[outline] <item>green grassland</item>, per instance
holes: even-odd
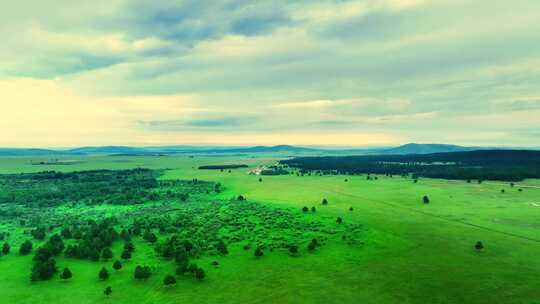
[[[131,260],[124,263],[124,267],[115,273],[111,268],[112,261],[96,262],[66,258],[61,254],[56,260],[59,268],[70,267],[75,277],[65,282],[57,276],[47,281],[31,282],[29,278],[33,255],[23,256],[18,255],[19,244],[30,237],[13,221],[0,221],[0,232],[11,232],[8,241],[12,247],[12,253],[0,257],[0,303],[311,303],[540,303],[540,181],[528,180],[513,186],[499,182],[470,183],[435,179],[420,179],[416,184],[409,178],[379,176],[377,180],[367,180],[365,176],[303,176],[289,175],[260,177],[247,174],[254,166],[274,163],[277,159],[270,154],[263,157],[241,156],[214,156],[72,157],[82,162],[68,165],[32,165],[36,158],[0,158],[0,173],[36,172],[45,170],[70,171],[98,169],[124,169],[141,167],[164,170],[159,180],[197,180],[221,183],[224,191],[191,197],[185,205],[203,207],[217,201],[227,203],[239,195],[246,196],[248,203],[291,213],[291,229],[279,232],[299,243],[299,255],[292,258],[284,249],[266,250],[262,258],[255,258],[252,250],[244,250],[243,246],[248,240],[228,243],[229,255],[202,254],[196,262],[206,270],[206,279],[199,281],[180,276],[175,286],[163,286],[163,276],[174,273],[174,262],[158,257],[149,243],[138,237],[133,239],[136,249]],[[138,213],[166,206],[177,206],[181,203],[161,201],[139,205],[96,205],[58,206],[41,210],[46,220],[61,216],[77,216],[88,218],[118,216],[127,221]],[[328,235],[324,245],[313,252],[308,252],[305,245],[312,235],[296,235],[306,222],[337,231],[336,235]],[[138,263],[153,267],[153,276],[145,281],[133,280],[133,270]],[[245,163],[251,167],[232,170],[197,170],[199,165],[232,164]],[[100,281],[96,275],[102,266],[108,267],[112,273],[108,281]],[[360,227],[355,243],[341,237],[350,233],[346,227]],[[115,242],[112,249],[116,258],[122,250],[122,242]],[[486,247],[478,253],[473,246],[479,239]],[[316,207],[316,212],[302,213],[303,206]],[[107,285],[114,289],[108,298],[102,293]],[[206,212],[196,208],[191,209],[196,217]],[[422,204],[423,195],[429,195],[430,204]],[[344,227],[336,223],[337,216],[343,218]],[[323,198],[328,198],[328,205],[320,205]],[[256,236],[256,232],[248,232],[246,238]],[[160,241],[167,237],[156,232]],[[219,261],[219,266],[211,266],[212,261]]]

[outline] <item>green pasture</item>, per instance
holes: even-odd
[[[344,222],[361,224],[361,244],[349,245],[335,240],[311,254],[302,245],[299,257],[292,257],[283,252],[268,252],[260,259],[255,258],[252,251],[244,251],[240,245],[230,246],[228,256],[203,256],[197,263],[205,268],[207,276],[202,282],[180,278],[175,286],[164,287],[162,280],[166,274],[174,274],[174,264],[156,257],[152,248],[140,239],[135,240],[136,250],[132,259],[117,273],[111,268],[112,262],[94,262],[57,258],[59,268],[69,267],[75,276],[67,283],[58,278],[43,282],[29,282],[32,255],[18,256],[18,245],[29,237],[9,224],[0,222],[0,231],[9,231],[12,253],[0,257],[0,303],[218,303],[519,303],[540,303],[540,184],[538,180],[525,181],[512,186],[503,182],[468,183],[461,181],[421,179],[416,184],[409,178],[379,176],[377,180],[367,180],[365,176],[261,176],[249,175],[248,171],[258,165],[272,164],[277,160],[269,155],[262,157],[240,156],[202,156],[80,157],[81,163],[70,165],[31,165],[35,158],[0,158],[0,173],[33,172],[47,170],[67,171],[97,169],[121,169],[139,167],[164,169],[162,179],[196,179],[220,182],[225,190],[209,199],[228,199],[242,194],[250,201],[300,212],[301,207],[316,207],[317,212],[304,215],[329,223],[339,216]],[[99,206],[78,209],[58,208],[54,212],[114,214],[124,212],[129,206]],[[147,282],[133,280],[133,269],[138,263],[156,267],[153,276]],[[251,167],[226,171],[196,169],[200,165],[246,163]],[[98,281],[97,273],[104,264],[112,274],[107,282]],[[480,240],[486,247],[480,252],[475,251],[474,244]],[[109,299],[102,292],[107,285],[114,289]],[[423,195],[429,195],[430,204],[422,204]],[[220,262],[218,267],[209,266],[214,259]],[[320,205],[323,198],[328,198],[329,205]],[[122,248],[112,249],[117,257]]]

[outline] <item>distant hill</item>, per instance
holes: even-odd
[[[220,147],[188,146],[172,146],[140,147],[118,146],[82,147],[68,150],[65,152],[81,154],[105,154],[109,155],[113,154],[130,155],[165,154],[220,154],[265,153],[310,153],[333,154],[379,154],[390,155],[413,154],[424,154],[446,152],[472,151],[479,148],[464,147],[455,145],[437,144],[421,144],[411,143],[397,147],[386,149],[367,150],[357,149],[338,149],[310,148],[288,145],[264,146],[242,147]]]
[[[67,150],[65,151],[69,153],[84,154],[132,154],[143,153],[145,152],[144,148],[139,148],[124,146],[100,146],[96,147],[83,147]]]
[[[377,151],[376,153],[382,155],[395,155],[418,154],[429,154],[433,153],[456,152],[461,152],[477,150],[483,149],[476,147],[468,147],[455,145],[443,144],[424,144],[410,143],[400,146],[384,150]]]
[[[49,149],[0,148],[0,156],[39,156],[62,155],[123,155],[127,156],[144,155],[206,154],[241,154],[264,153],[278,153],[291,156],[311,155],[397,155],[441,153],[448,152],[460,152],[478,150],[484,150],[487,148],[475,147],[468,147],[444,144],[424,144],[410,143],[401,146],[390,148],[346,148],[340,149],[336,148],[304,147],[289,145],[261,146],[244,147],[218,146],[204,146],[182,145],[138,147],[124,146],[91,146],[57,150]]]
[[[296,152],[294,153],[303,152],[315,152],[320,150],[318,149],[307,148],[288,145],[277,145],[275,146],[264,146],[246,147],[227,149],[215,150],[216,152],[227,153],[266,153],[287,152]]]

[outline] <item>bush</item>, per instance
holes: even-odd
[[[264,253],[260,247],[257,247],[254,253],[254,256],[258,258],[263,256],[264,254]]]
[[[298,253],[298,246],[296,245],[293,245],[289,246],[289,254],[293,256],[296,256]]]
[[[484,247],[482,242],[481,241],[477,241],[475,245],[475,249],[479,251],[483,249]]]
[[[31,241],[27,240],[26,241],[22,243],[20,247],[19,252],[21,255],[25,255],[29,254],[32,250],[32,245]]]
[[[100,280],[107,280],[109,278],[109,274],[108,270],[104,267],[103,266],[98,275],[98,276]]]
[[[219,240],[217,244],[216,243],[216,248],[222,255],[226,255],[228,254],[228,250],[225,243],[224,244],[223,240]]]
[[[120,270],[121,269],[123,265],[122,264],[119,260],[116,260],[113,264],[113,269],[118,270]]]
[[[131,251],[124,250],[121,255],[121,258],[125,260],[127,260],[131,259]]]
[[[72,278],[72,273],[69,268],[65,267],[61,275],[59,276],[63,279],[66,280]]]
[[[10,246],[6,241],[3,245],[2,249],[2,253],[5,255],[6,255],[10,253]]]
[[[176,284],[176,279],[175,277],[171,275],[167,275],[167,277],[166,275],[163,281],[164,285],[172,285]]]
[[[134,278],[137,279],[148,279],[152,274],[151,270],[149,266],[136,266],[134,273]]]

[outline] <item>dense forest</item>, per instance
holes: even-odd
[[[281,161],[281,163],[297,169],[304,173],[312,171],[319,171],[324,174],[338,173],[349,174],[412,174],[425,177],[468,180],[472,179],[485,180],[519,181],[528,178],[540,178],[540,151],[522,150],[480,150],[476,151],[425,154],[397,155],[381,155],[322,157],[301,157]]]
[[[183,185],[192,181],[160,181],[156,179],[159,172],[147,169],[139,169],[125,170],[97,170],[65,173],[54,171],[47,171],[35,173],[0,175],[0,204],[8,203],[36,207],[46,207],[57,206],[67,203],[83,203],[87,205],[95,205],[103,203],[121,205],[139,204],[167,199],[178,199],[185,200],[189,193],[181,191]],[[160,183],[174,184],[174,190],[164,191]],[[206,183],[200,182],[196,185],[202,185]],[[189,185],[191,191],[193,186]]]

